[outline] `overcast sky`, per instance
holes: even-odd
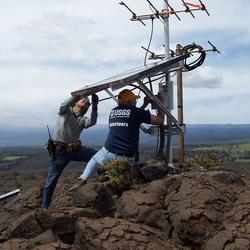
[[[147,46],[150,34],[151,26],[148,20],[146,28],[138,22],[131,22],[129,12],[115,0],[0,0],[0,49],[1,53],[0,62],[0,84],[1,88],[0,109],[1,114],[0,127],[43,127],[47,124],[54,126],[57,112],[60,104],[73,91],[83,87],[87,84],[93,83],[134,67],[143,65],[145,53],[139,46]],[[195,12],[195,20],[188,13],[180,14],[182,21],[178,21],[173,15],[170,19],[170,37],[171,47],[174,51],[176,43],[186,45],[194,42],[209,49],[208,40],[214,43],[222,54],[208,53],[206,60],[200,68],[184,74],[184,118],[186,124],[209,123],[250,123],[249,107],[250,91],[250,75],[249,71],[250,61],[250,45],[249,12],[250,2],[245,0],[202,0],[210,13],[210,17],[204,12]],[[154,33],[151,50],[163,53],[163,27],[162,22],[155,20]],[[138,14],[151,13],[147,0],[125,0],[128,6]],[[110,109],[116,105],[111,101],[105,101],[100,104],[98,123],[106,123]],[[158,9],[163,9],[163,0],[151,0]],[[183,8],[180,1],[168,0],[176,9]]]

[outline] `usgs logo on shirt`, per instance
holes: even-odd
[[[115,109],[117,110],[112,110],[110,114],[110,118],[123,117],[130,117],[131,110],[129,109]]]

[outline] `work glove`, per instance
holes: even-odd
[[[150,97],[146,96],[144,98],[144,105],[147,106],[150,102],[150,100],[151,102]]]
[[[92,103],[93,105],[97,105],[99,101],[99,97],[95,94],[92,94]]]

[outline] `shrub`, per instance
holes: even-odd
[[[186,161],[187,165],[191,168],[196,168],[203,167],[208,169],[218,165],[221,165],[223,162],[223,160],[219,158],[213,153],[208,153],[205,157],[205,155],[201,157],[196,155],[195,157],[190,159]]]
[[[102,167],[98,172],[99,178],[99,180],[103,182],[109,180],[108,185],[116,194],[121,195],[124,190],[128,190],[137,183],[136,176],[132,170],[133,169],[135,169],[135,167],[129,165],[127,160],[114,160],[110,162],[109,162]]]

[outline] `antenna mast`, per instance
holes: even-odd
[[[165,160],[166,164],[170,167],[173,167],[171,140],[171,135],[180,135],[181,143],[179,143],[179,152],[182,152],[182,156],[179,155],[180,164],[184,164],[184,140],[185,126],[183,123],[182,91],[182,72],[190,71],[200,66],[204,61],[206,56],[206,52],[209,51],[220,53],[212,43],[208,41],[208,42],[212,49],[204,49],[200,46],[194,43],[183,47],[179,44],[176,53],[170,49],[169,17],[173,14],[180,21],[179,13],[188,13],[195,19],[193,12],[198,11],[204,11],[208,16],[210,15],[202,1],[198,0],[200,3],[192,3],[181,0],[183,7],[180,9],[176,10],[169,4],[169,0],[163,0],[163,10],[159,11],[149,0],[145,0],[149,3],[152,13],[148,14],[138,15],[133,11],[123,2],[119,3],[127,8],[132,15],[131,21],[138,21],[145,26],[146,24],[142,21],[153,19],[155,18],[160,20],[163,24],[164,28],[164,54],[156,54],[148,48],[141,47],[152,55],[148,59],[162,59],[168,60],[172,57],[182,54],[189,54],[194,55],[194,53],[198,53],[201,55],[191,63],[188,63],[186,59],[182,61],[176,69],[177,74],[178,106],[178,114],[180,131],[178,132],[174,126],[175,119],[171,114],[171,110],[174,110],[173,97],[173,82],[170,78],[170,71],[167,71],[164,75],[165,81],[159,83],[159,89],[165,97],[164,103],[170,115],[167,116],[167,125],[160,126],[160,133],[158,133],[160,140],[158,156],[164,156],[163,152],[165,144],[165,135],[167,135],[166,155]],[[150,81],[150,86],[152,85]]]
[[[170,74],[166,72],[165,81],[165,85],[159,84],[159,88],[162,92],[164,96],[164,100],[166,100],[167,107],[171,113],[173,99],[173,82],[170,81]],[[163,15],[164,33],[164,38],[165,58],[167,61],[170,57],[170,47],[169,18],[169,14],[167,13]],[[166,158],[167,156],[166,162],[168,163],[172,163],[172,159],[171,140],[171,135],[172,134],[168,133],[167,137]],[[163,155],[163,152],[165,144],[165,140],[164,129],[162,125],[160,128],[160,139],[159,150],[158,154],[159,156]],[[168,11],[169,11],[169,7],[168,0],[163,0],[163,10]],[[170,117],[167,117],[167,122],[169,129],[171,126],[172,122]]]

